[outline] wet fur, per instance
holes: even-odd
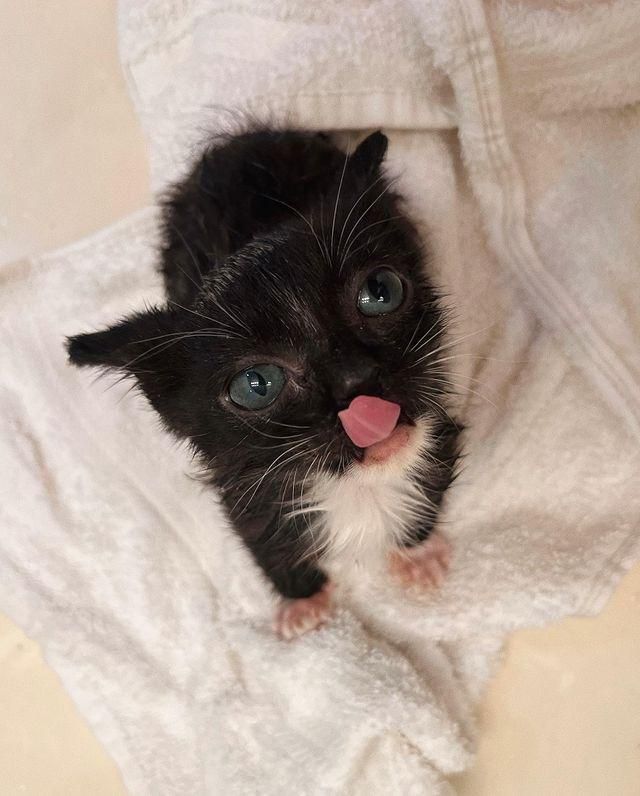
[[[348,157],[326,135],[289,130],[259,129],[213,141],[185,179],[171,190],[164,202],[161,262],[168,300],[164,305],[130,316],[104,331],[68,339],[69,359],[76,365],[113,369],[133,378],[171,432],[190,443],[208,481],[217,488],[234,527],[277,590],[286,597],[302,598],[315,594],[326,582],[325,563],[332,559],[368,559],[368,551],[418,543],[431,533],[443,495],[452,480],[458,449],[458,429],[447,413],[447,374],[437,360],[444,343],[444,313],[426,272],[428,254],[382,166],[388,142],[382,133],[373,133]],[[362,454],[343,433],[336,414],[357,394],[378,395],[403,406],[402,421],[424,429],[411,461],[364,473]],[[242,366],[271,361],[286,367],[290,377],[280,397],[267,410],[251,413],[235,407],[226,396],[229,380]],[[395,269],[405,283],[405,302],[396,312],[370,319],[359,314],[354,297],[369,270],[382,265]]]

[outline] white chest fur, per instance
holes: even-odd
[[[433,514],[433,510],[416,482],[416,474],[425,467],[425,458],[421,455],[428,446],[430,436],[426,427],[420,426],[415,429],[410,444],[398,455],[383,464],[371,466],[354,465],[349,471],[341,476],[322,476],[317,479],[309,495],[309,503],[317,511],[310,526],[311,543],[323,562],[329,566],[338,568],[360,565],[370,568],[380,564],[389,550],[409,538],[417,523],[424,522]]]

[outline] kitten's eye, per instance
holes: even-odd
[[[255,410],[267,407],[278,397],[285,383],[285,375],[283,369],[273,364],[256,364],[236,374],[229,385],[229,395],[234,404],[246,409]]]
[[[402,302],[404,294],[403,283],[394,271],[387,269],[380,269],[369,275],[359,291],[357,302],[360,312],[368,316],[380,315],[392,312],[398,308]]]

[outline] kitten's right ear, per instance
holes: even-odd
[[[188,435],[190,431],[184,420],[185,413],[181,411],[181,400],[188,382],[189,356],[185,341],[189,336],[184,319],[172,310],[155,308],[143,313],[137,313],[102,331],[74,336],[67,339],[66,344],[70,362],[78,366],[91,366],[118,371],[135,379],[139,387],[162,418],[166,426],[179,435]]]
[[[70,362],[78,366],[92,366],[123,370],[136,376],[139,370],[159,369],[158,355],[176,332],[175,316],[169,311],[155,308],[146,312],[137,313],[102,331],[78,335],[67,338],[66,345]],[[169,359],[166,355],[161,360]]]

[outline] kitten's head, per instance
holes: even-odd
[[[226,257],[207,272],[192,304],[182,305],[169,301],[168,305],[136,314],[101,332],[70,338],[69,355],[74,364],[107,367],[132,376],[170,430],[191,442],[233,513],[257,513],[279,502],[287,486],[324,472],[339,476],[349,470],[373,465],[345,432],[338,415],[357,396],[375,396],[401,406],[400,424],[413,438],[411,454],[416,460],[424,453],[428,432],[439,427],[444,380],[436,359],[442,342],[442,313],[425,273],[425,255],[418,236],[381,168],[386,148],[386,139],[380,132],[366,139],[350,157],[342,156],[327,186]]]

